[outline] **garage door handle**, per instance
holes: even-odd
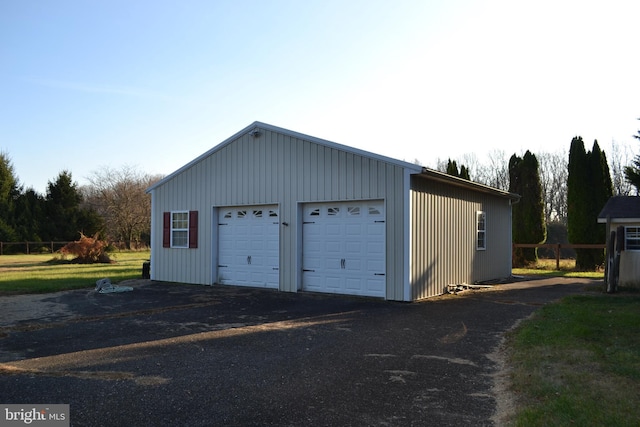
[[[248,256],[247,259],[247,264],[251,265],[251,256]]]
[[[346,259],[341,259],[341,268],[344,269],[346,268]]]
[[[315,272],[315,270],[311,269],[303,269],[303,272]]]
[[[379,276],[385,276],[385,274],[383,273],[374,273],[374,275]]]
[[[225,267],[229,267],[226,265],[218,265],[219,268]]]

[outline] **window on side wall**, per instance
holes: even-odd
[[[188,211],[182,212],[171,212],[171,247],[180,248],[188,248],[188,238],[189,220]]]
[[[625,249],[628,250],[640,251],[640,226],[626,226],[625,229]]]
[[[164,212],[163,217],[163,247],[168,248],[198,248],[198,211],[173,211],[171,212]]]
[[[476,211],[476,250],[486,250],[486,213],[483,211]]]

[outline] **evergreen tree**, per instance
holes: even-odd
[[[461,164],[459,177],[468,180],[470,180],[470,176],[468,168],[466,168],[463,164],[462,166]]]
[[[47,218],[46,240],[61,241],[73,241],[79,239],[81,233],[88,235],[92,235],[101,230],[101,223],[94,211],[80,208],[83,199],[76,183],[73,182],[71,173],[68,171],[62,171],[58,176],[55,182],[48,182],[47,191],[45,198],[45,210]]]
[[[572,243],[577,244],[586,243],[586,237],[588,233],[588,226],[585,213],[585,205],[588,199],[588,190],[586,183],[588,179],[587,156],[582,138],[580,137],[574,137],[570,145],[568,168],[567,191],[568,240]]]
[[[16,216],[15,225],[16,232],[18,236],[18,240],[33,241],[42,241],[41,234],[41,229],[43,225],[47,223],[44,210],[44,198],[32,188],[30,188],[19,195],[16,200],[15,207]]]
[[[528,150],[521,159],[514,154],[509,160],[509,174],[510,180],[509,191],[521,195],[520,202],[513,206],[512,217],[512,230],[514,243],[543,243],[546,239],[546,227],[544,211],[544,202],[538,162],[536,157]],[[537,262],[537,248],[518,248],[514,255],[514,265],[520,266]]]
[[[18,237],[14,229],[15,215],[15,207],[14,203],[19,191],[17,180],[14,174],[14,170],[8,154],[0,151],[0,241],[15,241]]]
[[[455,160],[448,159],[447,167],[445,172],[450,175],[468,180],[470,180],[469,170],[462,164],[459,171],[457,163]]]
[[[455,160],[448,159],[448,162],[446,172],[447,174],[458,177],[459,173],[457,164]]]
[[[591,151],[586,152],[581,137],[574,137],[572,141],[569,156],[567,192],[568,237],[570,242],[576,244],[604,243],[606,239],[604,225],[596,223],[598,214],[606,202],[612,195],[612,183],[605,154],[600,148],[596,140]],[[576,249],[576,268],[583,270],[593,270],[604,262],[604,250]]]

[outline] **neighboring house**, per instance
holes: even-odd
[[[620,256],[619,278],[618,284],[622,286],[640,286],[640,196],[614,196],[609,199],[598,216],[598,223],[603,223],[607,224],[607,236],[609,236],[611,231],[616,231],[620,226],[623,227],[624,232],[622,236],[617,236],[624,242]]]
[[[151,279],[204,285],[223,284],[272,288],[290,292],[306,291],[378,297],[390,300],[411,301],[442,294],[449,284],[472,283],[511,276],[511,205],[519,199],[517,195],[454,177],[419,166],[262,123],[255,122],[149,188],[152,199],[151,234]]]

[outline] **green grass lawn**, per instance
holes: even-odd
[[[116,262],[109,264],[71,264],[58,261],[55,254],[19,255],[0,255],[0,294],[41,293],[95,286],[96,280],[107,277],[114,283],[129,279],[141,278],[142,264],[150,258],[150,251],[110,252],[109,256]]]
[[[522,323],[507,339],[508,357],[507,365],[511,367],[512,391],[517,398],[517,414],[510,424],[518,426],[640,426],[640,336],[638,329],[640,322],[640,295],[636,293],[623,293],[611,295],[595,293],[591,295],[573,296],[543,307],[531,318]]]
[[[556,259],[539,259],[536,265],[526,268],[514,268],[511,274],[527,276],[530,275],[535,275],[553,277],[577,277],[584,278],[603,279],[604,275],[604,271],[575,271],[575,260],[571,259],[561,259],[559,269],[556,269]]]

